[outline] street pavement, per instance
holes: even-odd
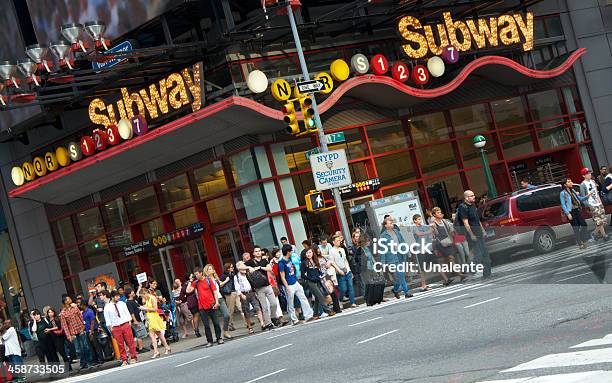
[[[472,280],[422,292],[409,299],[388,298],[387,302],[371,307],[361,306],[338,315],[298,326],[290,326],[229,341],[222,345],[205,350],[203,338],[189,341],[194,346],[156,360],[144,360],[135,365],[67,378],[59,381],[68,383],[85,381],[106,382],[210,381],[215,382],[339,382],[514,383],[612,382],[612,305],[606,259],[612,252],[612,243],[592,247],[580,253],[572,246],[547,255],[524,257],[493,269],[494,278],[486,281]]]

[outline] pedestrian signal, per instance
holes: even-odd
[[[325,209],[325,200],[322,192],[312,192],[312,191],[308,194],[307,194],[305,199],[306,201],[307,209],[309,212],[313,212]]]

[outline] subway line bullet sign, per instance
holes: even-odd
[[[352,182],[348,162],[347,162],[345,150],[341,149],[322,153],[314,154],[310,156],[310,160],[315,186],[317,191],[327,190],[337,187],[349,186]]]

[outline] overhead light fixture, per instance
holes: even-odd
[[[103,35],[105,31],[106,27],[105,22],[99,21],[93,21],[85,23],[84,27],[87,32],[91,37],[94,40],[95,48],[99,50],[109,50],[108,45],[110,45],[109,41],[104,39]]]
[[[73,52],[80,48],[83,52],[87,52],[86,46],[84,42],[80,39],[81,34],[83,30],[83,25],[76,23],[62,24],[61,31],[62,34],[72,45]]]
[[[25,53],[38,65],[40,70],[43,66],[47,72],[51,74],[51,67],[53,66],[53,62],[51,60],[47,60],[48,52],[48,47],[44,45],[37,44],[33,44],[26,47]]]
[[[28,84],[34,83],[36,86],[40,86],[39,81],[40,77],[36,75],[37,64],[29,58],[27,59],[18,61],[17,66],[23,75],[26,77]]]
[[[14,86],[15,88],[19,88],[19,81],[14,77],[17,69],[16,65],[12,62],[8,61],[0,61],[0,77],[5,83],[6,87]]]
[[[74,69],[73,65],[73,60],[69,59],[68,56],[71,50],[71,46],[65,40],[61,40],[50,44],[50,49],[53,53],[58,59],[61,67],[66,67],[71,70]]]

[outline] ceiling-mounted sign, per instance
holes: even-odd
[[[450,45],[454,46],[458,51],[468,51],[474,49],[481,49],[487,46],[492,47],[518,45],[522,46],[523,52],[533,49],[534,28],[533,13],[527,12],[524,16],[520,14],[507,14],[485,18],[463,20],[454,20],[449,12],[443,12],[443,22],[435,25],[423,25],[419,19],[413,16],[406,16],[400,19],[398,26],[398,32],[407,43],[401,48],[408,57],[416,59],[432,54],[438,56],[443,54],[445,48]]]
[[[110,55],[118,53],[124,53],[132,52],[133,48],[130,41],[124,41],[104,52],[104,55]],[[92,67],[95,71],[99,71],[103,69],[112,67],[126,60],[123,56],[118,58],[113,58],[108,60],[104,62],[92,62]]]

